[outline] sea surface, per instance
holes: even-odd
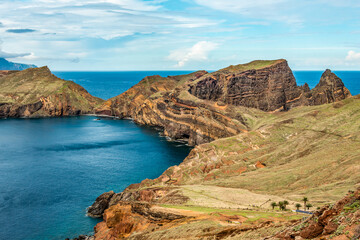
[[[92,232],[94,225],[99,221],[86,216],[86,208],[103,192],[112,190],[119,192],[130,184],[139,182],[146,178],[156,178],[170,166],[178,164],[186,157],[191,149],[183,144],[176,142],[169,142],[154,129],[149,127],[139,126],[128,120],[116,120],[104,118],[98,121],[93,116],[34,119],[14,119],[0,120],[0,239],[24,240],[62,239]],[[115,96],[125,91],[147,75],[158,75],[165,76],[189,73],[190,72],[170,71],[147,72],[54,72],[57,76],[68,80],[72,80],[86,88],[92,95],[105,99]],[[340,76],[353,95],[360,93],[360,72],[334,72]],[[322,71],[294,71],[298,84],[303,85],[306,81],[311,88],[318,84]]]

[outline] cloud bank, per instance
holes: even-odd
[[[200,41],[194,45],[190,48],[186,49],[179,49],[172,51],[168,57],[169,59],[177,62],[176,66],[179,67],[183,67],[188,63],[194,61],[204,61],[208,60],[208,57],[209,53],[218,47],[218,44],[213,42],[205,41]]]

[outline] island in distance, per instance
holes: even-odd
[[[36,68],[37,66],[31,64],[27,64],[17,63],[11,62],[7,60],[4,58],[0,58],[0,70],[24,70],[30,68]]]

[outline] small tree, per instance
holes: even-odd
[[[300,204],[298,202],[295,206],[298,211],[299,209],[302,205]]]
[[[289,202],[286,200],[283,201],[284,209],[285,210],[286,210],[286,206],[289,205]]]
[[[303,198],[304,206],[304,210],[306,210],[306,205],[308,201],[308,198],[306,197]]]
[[[284,203],[281,201],[279,201],[278,204],[280,210],[284,210]]]
[[[272,202],[271,205],[272,209],[274,210],[275,207],[278,206],[276,202]]]
[[[312,206],[312,204],[308,203],[307,205],[306,203],[306,208],[309,210]]]

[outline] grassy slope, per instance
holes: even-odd
[[[23,105],[36,103],[43,97],[47,97],[54,98],[55,95],[59,96],[61,95],[66,96],[72,105],[74,107],[78,109],[91,110],[94,106],[103,102],[101,99],[94,97],[87,93],[85,89],[71,81],[67,81],[60,79],[53,75],[47,67],[40,68],[29,69],[11,74],[0,78],[0,103],[11,103],[19,105]]]
[[[270,202],[288,200],[290,209],[295,209],[295,203],[302,203],[302,197],[307,196],[314,207],[321,206],[326,202],[334,202],[350,189],[354,189],[360,182],[360,113],[360,96],[356,96],[338,103],[316,106],[295,108],[289,111],[274,114],[248,109],[246,115],[252,129],[248,132],[232,137],[218,140],[195,147],[196,156],[186,160],[178,167],[174,167],[169,171],[173,172],[182,168],[182,181],[178,186],[184,196],[189,197],[189,201],[182,205],[164,204],[160,206],[170,209],[180,209],[204,214],[211,217],[162,230],[145,233],[146,239],[197,239],[202,236],[224,236],[222,231],[231,231],[223,239],[262,239],[283,230],[290,221],[309,216],[271,209]],[[219,159],[223,162],[232,162],[232,164],[208,172],[219,177],[204,181],[204,174],[199,174],[199,170],[210,163],[217,163]],[[235,169],[241,166],[247,167],[247,172],[240,174],[224,173],[224,170]],[[231,220],[231,215],[246,218],[242,223],[222,221],[222,216]],[[267,165],[259,170],[253,166],[258,160]],[[270,221],[272,224],[258,228],[262,224]],[[239,111],[246,110],[239,107]]]
[[[235,188],[246,189],[259,193],[283,196],[295,200],[300,200],[302,196],[307,195],[320,202],[334,200],[340,197],[349,189],[353,189],[355,185],[360,183],[360,128],[360,101],[358,96],[338,103],[312,107],[300,107],[287,112],[276,114],[266,114],[259,120],[253,122],[253,130],[248,133],[212,142],[207,146],[215,151],[217,156],[224,156],[224,159],[236,162],[228,168],[234,168],[238,165],[248,167],[245,173],[232,176],[226,176],[219,169],[213,172],[218,178],[202,184]],[[267,168],[257,169],[252,166],[258,161],[266,164]],[[229,153],[239,151],[244,153],[231,155]],[[204,159],[210,157],[205,155]]]
[[[251,70],[256,70],[268,67],[276,63],[279,63],[286,60],[282,59],[278,59],[280,60],[256,60],[245,64],[233,65],[230,66],[225,68],[218,71],[216,72],[241,72]]]

